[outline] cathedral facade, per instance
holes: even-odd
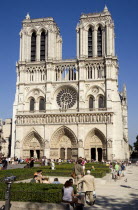
[[[115,44],[114,23],[110,13],[106,6],[103,11],[99,13],[82,14],[76,28],[77,50],[77,54],[76,59],[62,59],[62,38],[58,27],[53,18],[30,19],[29,13],[26,18],[22,23],[22,28],[20,32],[20,55],[19,60],[16,65],[17,74],[16,93],[13,108],[13,118],[12,139],[11,156],[22,157],[22,158],[35,157],[39,158],[43,156],[54,159],[60,158],[63,159],[75,159],[81,156],[89,160],[93,159],[98,161],[107,160],[123,160],[129,158],[128,139],[127,112],[127,103],[126,86],[123,87],[123,91],[119,94],[118,87],[118,61],[115,52]]]

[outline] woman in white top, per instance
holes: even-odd
[[[74,190],[72,186],[72,183],[70,181],[66,181],[63,188],[63,193],[62,202],[69,203],[73,206],[74,203],[78,203],[77,202],[78,199],[74,197]]]

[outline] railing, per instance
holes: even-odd
[[[111,112],[98,112],[92,113],[88,112],[90,113],[71,113],[53,114],[43,114],[25,115],[18,115],[16,116],[17,118],[16,124],[18,125],[33,124],[70,124],[92,123],[112,123],[112,119],[113,113]]]

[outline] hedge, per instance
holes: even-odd
[[[3,178],[9,176],[13,175],[17,177],[16,178],[17,181],[27,179],[32,178],[34,173],[38,170],[42,170],[44,176],[57,176],[70,177],[72,171],[74,167],[74,164],[62,164],[60,165],[56,165],[56,169],[55,170],[51,170],[49,166],[45,166],[29,168],[25,168],[19,169],[21,168],[16,169],[2,170],[0,172],[0,180],[2,181]],[[96,170],[91,173],[96,177],[94,178],[101,178],[107,174],[105,173],[109,173],[110,171],[109,167],[108,167],[103,164],[95,164],[90,163],[86,164],[86,171],[89,170],[91,170],[92,165],[94,165],[95,169]]]
[[[20,201],[43,202],[48,202],[57,203],[61,202],[62,198],[62,190],[63,184],[44,184],[26,183],[13,183],[11,189],[11,201]],[[2,183],[0,183],[0,200],[5,200],[5,194],[6,184]]]

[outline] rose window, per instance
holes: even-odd
[[[60,91],[57,96],[57,103],[61,108],[65,109],[73,107],[76,102],[77,96],[75,91],[71,89],[64,89]]]

